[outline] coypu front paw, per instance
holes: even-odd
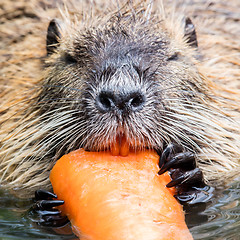
[[[175,186],[177,190],[177,195],[174,196],[183,204],[194,204],[203,202],[207,202],[212,196],[213,188],[206,185],[204,181],[202,172],[196,165],[196,161],[194,153],[188,151],[184,151],[183,147],[177,144],[169,144],[165,149],[161,155],[159,163],[160,169],[158,173],[160,175],[167,171],[169,171],[172,181],[165,185],[169,188]]]
[[[64,204],[64,200],[56,200],[57,196],[54,194],[50,192],[43,190],[37,190],[35,193],[34,203],[30,211],[31,218],[33,222],[37,223],[39,225],[46,227],[61,227],[67,224],[69,221],[67,217],[61,215],[61,211],[60,211],[54,207],[56,207]]]

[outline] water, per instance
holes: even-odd
[[[216,191],[211,203],[207,206],[205,210],[199,214],[194,211],[186,216],[187,222],[195,240],[240,240],[240,181],[238,180],[229,185],[226,189]],[[32,199],[24,200],[18,199],[10,195],[7,191],[0,190],[0,240],[8,240],[12,239],[23,240],[32,239],[36,240],[45,239],[73,239],[75,238],[73,234],[67,235],[58,234],[51,229],[40,228],[32,223],[28,216],[28,210],[32,203]]]
[[[60,235],[56,233],[51,229],[41,228],[34,224],[29,218],[28,211],[32,204],[32,199],[26,200],[19,199],[11,195],[6,191],[0,190],[0,240],[10,240],[14,239],[19,240],[26,240],[54,239],[56,240],[61,239],[74,239],[74,234],[68,235]]]
[[[193,235],[195,240],[227,240],[240,240],[240,183],[239,179],[229,185],[227,189],[217,191],[213,200],[202,214],[207,215],[208,221],[199,225],[196,225],[191,228],[190,229]]]

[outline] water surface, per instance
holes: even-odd
[[[201,208],[206,208],[200,214],[193,211],[188,214],[186,218],[191,232],[195,240],[240,240],[240,183],[239,178],[224,189],[216,191],[211,203],[206,206],[198,206]],[[44,228],[40,228],[29,219],[28,210],[32,203],[32,199],[26,200],[19,199],[11,195],[6,191],[0,190],[0,240],[11,240],[9,239],[26,240],[31,239],[36,240],[53,239],[57,240],[64,239],[73,239],[75,238],[73,234],[67,235],[58,234],[51,229]]]

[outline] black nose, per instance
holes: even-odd
[[[125,112],[137,111],[141,110],[145,102],[145,97],[141,91],[135,91],[127,93],[115,93],[112,91],[101,91],[98,96],[96,100],[96,104],[99,110],[103,112],[118,111]]]

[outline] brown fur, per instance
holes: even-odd
[[[64,81],[69,80],[69,71],[57,70],[55,62],[66,49],[71,52],[75,51],[72,44],[87,29],[96,25],[103,29],[109,19],[117,13],[118,5],[114,4],[109,11],[102,1],[96,1],[97,8],[84,1],[78,3],[68,4],[67,12],[63,6],[61,15],[55,5],[49,5],[47,9],[40,11],[38,4],[32,1],[34,5],[39,11],[34,12],[24,4],[23,15],[30,11],[33,15],[28,14],[32,19],[23,18],[26,25],[21,31],[24,37],[20,38],[15,30],[19,25],[18,19],[13,17],[14,25],[9,27],[7,20],[3,28],[3,33],[8,40],[3,43],[1,52],[5,59],[3,63],[0,96],[2,100],[0,133],[1,139],[1,167],[0,174],[3,185],[13,188],[21,188],[33,189],[49,186],[48,178],[49,172],[57,158],[63,154],[77,147],[74,133],[68,140],[64,139],[64,145],[56,145],[55,137],[61,138],[67,125],[62,126],[62,122],[70,120],[66,117],[73,109],[68,107],[67,111],[56,111],[49,107],[51,102],[38,108],[39,98],[46,99],[46,93],[42,83],[51,85],[55,75]],[[147,2],[140,3],[138,7],[134,7],[131,3],[119,11],[127,16],[142,9],[136,16],[140,25],[136,27],[141,29],[140,18],[154,23],[154,25],[145,25],[149,30],[155,32],[160,29],[159,36],[169,42],[164,54],[169,57],[176,52],[183,56],[184,61],[170,63],[170,67],[176,74],[169,70],[165,70],[165,75],[171,77],[170,85],[179,84],[185,79],[190,79],[185,88],[196,93],[193,99],[188,98],[187,104],[193,105],[190,111],[180,104],[167,100],[167,93],[164,99],[168,105],[179,113],[174,116],[178,124],[170,123],[172,119],[167,119],[172,129],[188,130],[193,136],[185,138],[184,132],[164,132],[166,141],[174,140],[196,152],[199,167],[203,170],[206,180],[223,181],[239,172],[240,146],[240,96],[238,83],[239,75],[239,52],[240,42],[236,39],[237,33],[234,29],[234,9],[227,8],[233,15],[227,20],[214,15],[219,6],[218,2],[207,8],[212,10],[204,20],[204,13],[197,17],[188,5],[188,1],[184,5],[186,15],[192,17],[198,31],[199,51],[191,48],[185,42],[182,23],[182,7],[176,6],[176,10],[165,0],[163,9],[161,2],[157,1],[152,5]],[[47,66],[43,72],[40,59],[46,55],[44,38],[49,20],[54,17],[61,17],[63,21],[62,33],[63,37],[61,46],[57,53],[46,60]],[[95,142],[104,142],[103,138],[95,138],[93,131],[90,142],[82,142],[89,148],[95,150],[102,149],[102,144],[95,146]],[[156,147],[154,142],[148,137],[146,144],[138,143],[138,147]],[[54,111],[55,121],[47,122],[49,115],[44,118],[44,112]],[[200,11],[206,12],[207,5],[195,5],[196,14]],[[130,19],[122,17],[121,24],[127,28],[131,23]],[[223,29],[230,29],[230,33],[221,32],[217,27],[221,23]],[[81,75],[86,78],[88,65],[84,65]],[[136,134],[128,132],[129,142],[133,141]],[[112,142],[117,130],[108,129],[114,135],[107,140]],[[180,92],[171,93],[173,97],[182,97]],[[77,99],[72,90],[70,97]],[[65,82],[63,84],[71,88],[75,88]],[[144,138],[140,133],[139,137],[144,143]],[[6,9],[6,14],[10,14],[10,10]],[[219,22],[211,25],[214,20]],[[78,88],[83,87],[79,82]],[[51,18],[46,18],[47,14]],[[158,138],[154,134],[153,138]]]

